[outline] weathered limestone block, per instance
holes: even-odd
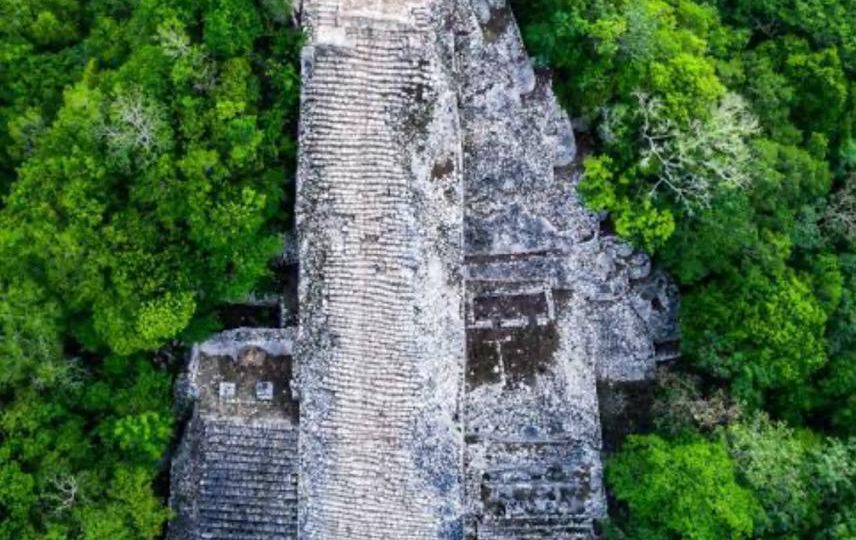
[[[466,438],[466,534],[471,539],[566,538],[592,538],[594,520],[604,516],[595,359],[587,322],[580,317],[581,294],[571,277],[577,266],[569,254],[577,243],[593,240],[599,223],[577,203],[570,165],[576,153],[570,121],[553,96],[547,80],[535,76],[510,10],[503,2],[476,2],[460,11],[458,48],[461,114],[464,133],[465,240],[468,315],[467,395],[464,410]]]

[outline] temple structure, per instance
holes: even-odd
[[[651,269],[650,260],[601,231],[601,217],[585,210],[576,195],[579,167],[571,122],[555,100],[547,77],[534,71],[506,0],[304,0],[301,15],[308,39],[303,58],[303,89],[297,209],[297,251],[300,267],[297,327],[288,329],[235,331],[196,347],[187,384],[194,410],[173,474],[173,504],[178,516],[169,529],[171,539],[449,540],[592,539],[605,512],[601,458],[602,439],[597,383],[642,381],[652,376],[658,361],[674,356],[676,293],[668,278]]]
[[[298,458],[297,404],[288,384],[292,378],[294,334],[292,330],[239,330],[224,333],[194,348],[188,370],[188,387],[182,390],[194,400],[193,411],[177,455],[173,462],[172,505],[178,512],[169,529],[170,538],[193,539],[297,539],[297,509]]]

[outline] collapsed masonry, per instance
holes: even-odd
[[[546,79],[533,70],[506,0],[303,0],[302,17],[310,41],[304,53],[297,219],[300,267],[299,330],[231,332],[196,348],[191,362],[190,387],[197,404],[174,469],[173,502],[178,516],[169,529],[173,539],[447,539],[452,540],[593,539],[595,521],[604,516],[598,381],[640,381],[652,376],[657,362],[674,353],[676,295],[666,277],[652,271],[649,260],[601,232],[600,218],[584,210],[575,193],[578,170],[573,132]]]

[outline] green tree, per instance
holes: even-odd
[[[643,540],[665,540],[669,539],[712,540],[750,538],[753,528],[753,520],[759,506],[752,494],[737,483],[735,471],[724,443],[698,439],[674,443],[670,443],[655,435],[630,437],[622,450],[608,464],[607,477],[617,499],[627,506],[627,514],[618,523],[628,538]]]
[[[120,539],[149,540],[160,536],[169,514],[154,481],[164,470],[163,456],[172,439],[171,374],[149,360],[155,350],[216,328],[216,307],[254,289],[267,276],[269,257],[278,252],[285,221],[284,192],[295,157],[294,130],[298,99],[300,34],[290,27],[290,5],[260,7],[251,2],[19,0],[0,1],[0,229],[0,472],[0,540]]]
[[[820,500],[812,482],[810,446],[785,425],[771,422],[764,414],[757,414],[748,421],[730,426],[727,431],[728,446],[740,478],[753,493],[762,506],[756,520],[756,537],[799,538],[820,521]]]
[[[804,383],[826,363],[824,333],[827,316],[806,282],[790,270],[770,276],[751,266],[738,278],[708,283],[686,295],[683,300],[682,326],[686,353],[710,373],[732,381],[734,393],[756,406],[763,402],[764,392],[770,389],[790,388]]]
[[[685,358],[657,406],[655,424],[669,437],[690,437],[669,442],[656,436],[632,438],[610,467],[608,483],[627,510],[616,520],[629,538],[853,538],[852,443],[825,435],[852,436],[856,407],[854,276],[853,257],[856,252],[856,190],[851,177],[856,169],[856,3],[852,0],[538,0],[514,3],[531,51],[553,70],[556,92],[594,142],[578,190],[591,210],[608,212],[615,232],[650,253],[677,278],[682,290],[681,325]],[[731,529],[710,527],[715,511],[708,508],[738,482],[759,504],[730,506],[744,511]],[[701,485],[682,485],[683,477],[703,479]],[[791,425],[768,420],[761,408]],[[706,456],[686,464],[686,456]]]

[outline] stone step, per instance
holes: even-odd
[[[227,522],[247,522],[267,524],[278,526],[290,526],[296,521],[298,508],[295,499],[283,499],[281,504],[275,507],[254,505],[248,503],[242,504],[235,502],[228,504],[207,504],[199,507],[200,515],[211,523],[222,521]]]
[[[590,517],[577,518],[573,517],[554,519],[542,519],[536,518],[487,521],[478,526],[478,540],[594,540],[595,536],[593,522]]]

